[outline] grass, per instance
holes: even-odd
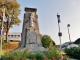
[[[17,48],[19,43],[20,42],[10,42],[2,47],[4,51],[5,50],[13,50]]]
[[[1,56],[2,55],[6,54],[4,53],[8,51],[5,50],[2,50]]]
[[[2,53],[1,54],[3,55],[7,52],[11,51],[17,48],[19,43],[20,42],[9,42],[9,43],[4,45],[2,48]]]
[[[7,52],[6,50],[2,50],[2,53],[0,50],[0,54],[3,55]]]

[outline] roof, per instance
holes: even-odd
[[[21,32],[9,32],[8,35],[21,35]],[[6,35],[6,33],[3,34]]]

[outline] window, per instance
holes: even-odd
[[[17,36],[20,37],[20,35]]]
[[[10,36],[13,37],[13,35]]]
[[[7,36],[10,37],[10,35]]]
[[[16,37],[18,35],[13,35]]]

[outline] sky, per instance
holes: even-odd
[[[11,30],[10,28],[10,32],[22,32],[23,18],[24,12],[25,14],[24,9],[25,7],[36,8],[37,8],[37,12],[39,25],[40,33],[44,35],[46,34],[49,35],[56,44],[60,44],[60,42],[58,34],[59,30],[58,28],[57,15],[56,17],[57,13],[60,15],[61,24],[60,22],[60,29],[62,33],[61,42],[62,44],[69,41],[69,37],[68,33],[67,24],[70,24],[70,28],[69,26],[71,40],[73,43],[76,39],[80,38],[80,0],[17,0],[17,1],[20,5],[21,12],[19,16],[19,18],[21,21],[21,22],[20,26],[14,26]]]

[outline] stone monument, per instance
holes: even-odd
[[[39,26],[38,21],[38,15],[36,14],[37,10],[36,8],[27,8],[26,6],[24,16],[23,25],[21,37],[21,40],[20,47],[24,49],[24,48],[28,48],[32,50],[33,51],[45,51],[46,50],[43,46],[42,48],[42,44],[40,38]]]

